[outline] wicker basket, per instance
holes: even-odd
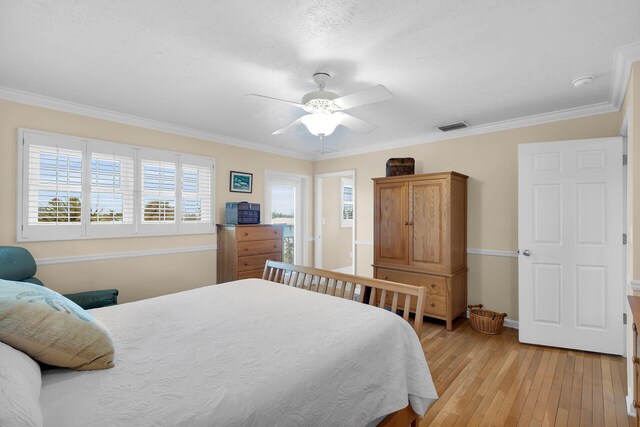
[[[507,313],[501,313],[503,314],[488,310],[483,310],[483,304],[471,305],[468,306],[470,313],[470,319],[472,328],[480,333],[493,335],[501,333],[504,323],[504,319],[507,315]]]

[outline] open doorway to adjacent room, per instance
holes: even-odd
[[[355,215],[356,205],[355,182],[355,169],[336,172],[316,174],[315,179],[315,229],[314,233],[315,245],[315,267],[352,274],[355,274]]]

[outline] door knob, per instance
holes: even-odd
[[[529,257],[531,254],[530,250],[526,249],[522,251],[522,254],[525,256]]]

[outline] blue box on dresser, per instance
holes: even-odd
[[[245,202],[226,202],[225,219],[225,224],[260,224],[260,204]]]

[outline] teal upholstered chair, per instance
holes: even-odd
[[[21,281],[36,284],[42,286],[46,286],[39,280],[35,276],[37,269],[36,263],[33,257],[28,250],[20,247],[6,246],[0,246],[0,279],[12,281]],[[73,301],[84,309],[89,309],[113,305],[117,304],[117,297],[120,292],[116,289],[109,289],[105,290],[90,291],[63,295]]]

